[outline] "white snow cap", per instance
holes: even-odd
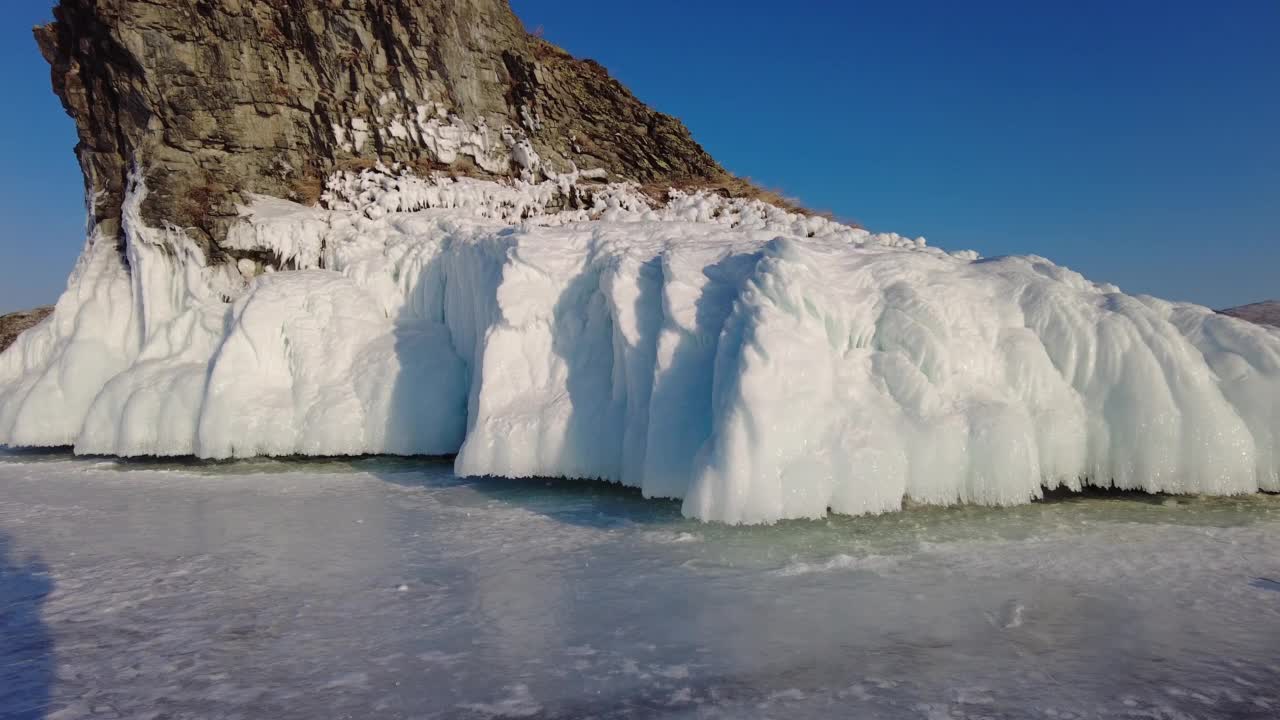
[[[631,185],[600,186],[579,209],[552,212],[547,203],[574,192],[575,176],[538,183],[414,178],[387,169],[334,177],[324,210],[258,197],[226,243],[230,249],[273,253],[282,272],[255,273],[253,262],[208,269],[181,232],[143,227],[135,211],[125,222],[126,266],[111,238],[91,237],[54,314],[0,357],[0,444],[73,445],[78,452],[223,458],[268,454],[455,453],[459,475],[594,477],[641,488],[649,496],[681,498],[689,516],[734,523],[898,510],[904,502],[1014,504],[1040,497],[1044,487],[1095,485],[1183,493],[1231,494],[1280,489],[1280,333],[1190,305],[1125,295],[1036,256],[980,259],[973,253],[949,254],[915,240],[794,214],[757,202],[675,192],[669,205],[656,209]],[[145,190],[135,186],[129,199],[135,209]]]

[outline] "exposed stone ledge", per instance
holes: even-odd
[[[323,179],[335,170],[380,160],[433,169],[451,168],[467,174],[532,178],[579,169],[606,170],[609,179],[654,184],[724,180],[727,176],[678,120],[646,107],[594,61],[579,60],[525,31],[505,0],[167,0],[61,0],[52,23],[34,31],[52,71],[54,88],[78,126],[78,152],[99,229],[118,236],[129,172],[140,166],[149,192],[141,219],[152,227],[184,227],[211,260],[226,260],[220,246],[248,193],[259,193],[309,202],[315,200]]]

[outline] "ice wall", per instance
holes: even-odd
[[[270,252],[276,264],[206,267],[181,232],[127,222],[124,249],[92,237],[53,316],[0,356],[0,444],[73,446],[84,453],[234,457],[268,454],[454,453],[460,475],[596,477],[638,487],[650,496],[683,498],[685,514],[709,520],[743,522],[897,510],[906,498],[925,503],[1016,504],[1041,496],[1044,487],[1098,485],[1184,493],[1280,492],[1280,333],[1192,306],[1129,296],[1037,257],[982,259],[745,201],[679,192],[659,210],[626,185],[599,189],[572,211],[548,212],[548,199],[573,191],[571,179],[535,185],[416,179],[383,171],[336,177],[326,211],[260,197],[232,236],[231,247]]]

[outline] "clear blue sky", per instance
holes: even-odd
[[[927,236],[936,246],[977,249],[984,254],[1037,253],[1131,292],[1190,300],[1218,307],[1280,296],[1280,3],[1275,0],[1063,2],[952,2],[945,0],[883,2],[696,0],[614,3],[595,0],[512,0],[526,24],[576,55],[599,60],[644,100],[684,120],[701,143],[730,170],[875,229]],[[50,0],[6,0],[0,10],[0,62],[8,75],[0,122],[4,161],[0,168],[0,312],[55,300],[82,242],[81,181],[71,152],[75,135],[54,97],[28,28],[49,18]]]

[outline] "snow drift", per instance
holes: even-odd
[[[1205,308],[1122,294],[1039,257],[979,258],[890,234],[875,234],[749,201],[675,192],[669,205],[655,210],[632,186],[602,186],[579,209],[550,212],[552,198],[578,197],[573,176],[539,184],[412,178],[384,169],[334,177],[324,210],[258,197],[226,244],[250,257],[275,257],[270,266],[248,259],[211,268],[179,230],[148,228],[126,210],[124,249],[93,234],[53,315],[0,356],[0,445],[72,445],[80,453],[238,457],[267,454],[455,453],[459,475],[595,477],[641,488],[649,496],[683,498],[685,514],[707,520],[745,522],[897,510],[904,502],[1014,504],[1038,498],[1046,487],[1096,485],[1166,492],[1228,494],[1280,489],[1280,332],[1216,314]],[[128,207],[137,208],[146,189],[134,185]]]

